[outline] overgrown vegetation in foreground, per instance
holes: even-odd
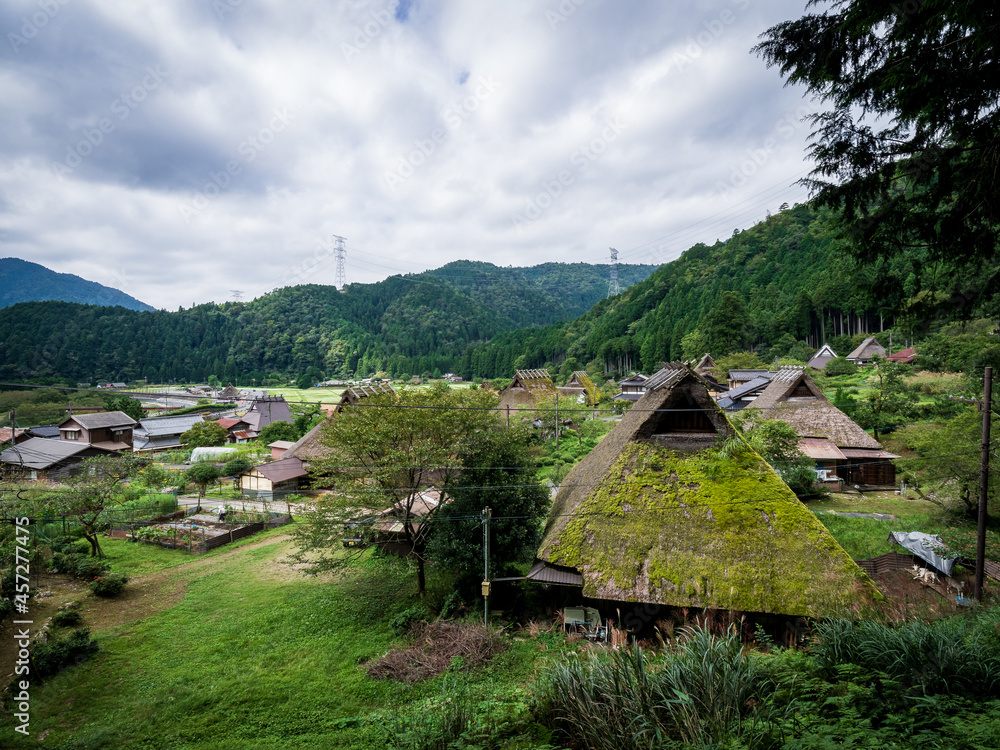
[[[284,562],[291,548],[280,528],[225,552],[163,568],[159,556],[151,568],[131,559],[116,560],[125,569],[158,577],[164,596],[177,583],[187,587],[183,601],[143,620],[96,632],[99,652],[32,688],[32,739],[10,738],[13,747],[150,749],[155,748],[450,748],[511,750],[533,748],[750,748],[905,747],[984,748],[1000,746],[1000,606],[931,625],[912,623],[899,628],[846,622],[822,623],[808,651],[769,649],[768,638],[758,633],[759,650],[746,649],[735,635],[691,629],[658,650],[592,651],[555,633],[532,629],[504,635],[510,646],[482,669],[467,672],[459,659],[441,676],[411,685],[369,677],[371,663],[408,639],[393,630],[403,614],[424,606],[429,617],[454,604],[447,580],[431,568],[426,603],[418,601],[411,571],[400,560],[369,557],[337,580],[306,578]],[[135,556],[145,549],[133,544],[128,552]]]

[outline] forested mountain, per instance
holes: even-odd
[[[199,305],[187,310],[143,312],[56,302],[23,303],[0,311],[0,377],[15,379],[55,377],[84,381],[99,379],[204,380],[213,375],[225,380],[262,382],[268,375],[298,375],[313,368],[330,378],[388,370],[392,375],[454,370],[469,347],[521,326],[543,325],[574,318],[607,293],[607,265],[549,264],[535,268],[502,268],[486,263],[458,262],[427,273],[392,277],[376,284],[352,284],[341,294],[332,286],[310,285],[280,289],[251,302]],[[655,266],[619,266],[619,277],[626,283],[646,277]]]
[[[890,316],[914,307],[921,300],[940,296],[933,286],[943,277],[940,267],[922,266],[918,252],[877,268],[857,266],[840,253],[842,245],[831,225],[832,212],[800,204],[712,246],[697,244],[618,297],[602,301],[579,319],[546,328],[508,332],[469,352],[461,369],[474,376],[504,376],[520,368],[533,368],[571,358],[577,367],[593,361],[609,372],[631,369],[654,370],[660,361],[701,356],[706,350],[718,355],[753,347],[762,353],[786,353],[797,341],[814,349],[831,336],[875,332],[894,322]],[[911,327],[925,320],[915,317],[901,322]],[[980,301],[974,301],[962,312],[969,313]]]
[[[23,302],[54,300],[106,306],[119,306],[134,310],[153,310],[154,308],[120,291],[72,274],[58,273],[38,264],[15,258],[0,258],[0,308]]]

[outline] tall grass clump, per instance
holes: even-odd
[[[816,654],[822,664],[827,667],[848,663],[884,673],[897,680],[911,692],[926,695],[969,692],[978,695],[1000,695],[1000,642],[995,631],[995,624],[1000,618],[1000,606],[977,613],[929,623],[916,620],[894,626],[872,621],[827,620],[815,624]]]
[[[746,654],[735,630],[718,637],[703,627],[685,628],[676,650],[650,663],[638,645],[613,654],[566,661],[550,667],[542,683],[542,712],[565,734],[572,745],[589,750],[618,750],[624,747],[644,750],[662,747],[671,740],[680,740],[688,746],[709,746],[739,734],[741,722],[755,711],[755,706],[766,702],[772,684],[755,659]]]

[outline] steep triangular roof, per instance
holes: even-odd
[[[499,409],[514,408],[533,408],[536,403],[546,398],[553,397],[559,394],[547,370],[543,369],[516,371],[512,382],[500,393]]]
[[[869,359],[876,355],[885,357],[885,348],[873,337],[868,337],[853,351],[845,357],[849,360],[864,359]]]
[[[693,370],[700,375],[703,375],[716,367],[716,363],[708,353],[705,353]]]
[[[882,449],[882,445],[828,400],[804,369],[793,367],[787,367],[780,370],[771,383],[748,407],[761,409],[767,419],[779,419],[791,425],[801,437],[816,437],[825,438],[840,448]]]
[[[599,390],[585,371],[574,371],[566,384],[558,389],[562,393],[566,395],[584,394],[587,405],[596,405],[599,401],[600,394]]]
[[[720,438],[732,435],[732,428],[698,376],[682,364],[672,364],[649,379],[645,394],[594,450],[569,473],[555,499],[538,556],[545,563],[582,574],[584,596],[610,600],[814,616],[841,613],[876,596],[874,585],[768,465],[748,448],[730,459],[722,458],[715,449]]]
[[[806,366],[816,369],[823,369],[828,361],[838,356],[829,344],[824,344],[813,356],[808,362]]]
[[[232,383],[228,383],[226,387],[219,393],[219,398],[224,399],[230,400],[238,398],[238,392]]]
[[[322,430],[344,405],[354,404],[366,398],[383,394],[398,395],[394,388],[385,382],[376,384],[351,386],[342,394],[341,399],[331,414],[316,425],[297,441],[283,454],[283,458],[292,458],[296,457],[308,461],[323,457],[329,454],[329,449],[322,443]]]

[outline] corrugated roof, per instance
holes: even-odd
[[[728,371],[728,380],[736,382],[746,382],[754,379],[758,377],[765,377],[769,378],[774,374],[770,371],[765,369],[738,369]]]
[[[75,455],[94,448],[88,443],[40,438],[30,438],[30,439],[0,453],[0,460],[6,463],[33,469],[45,469]]]
[[[886,359],[890,361],[906,363],[910,362],[916,355],[916,351],[913,347],[909,347],[888,356]]]
[[[149,418],[143,418],[135,429],[135,434],[144,434],[151,437],[169,435],[178,435],[189,430],[193,425],[204,421],[201,415],[181,415],[176,416]]]
[[[770,384],[771,380],[767,377],[758,377],[729,390],[725,395],[734,402],[748,395],[753,395],[762,391]]]
[[[645,383],[646,393],[659,390],[665,388],[671,388],[677,383],[689,375],[693,374],[686,366],[679,362],[667,363],[669,364],[651,376]]]
[[[538,583],[575,586],[583,586],[583,575],[576,569],[553,565],[539,560],[534,563],[526,578]]]
[[[252,467],[258,472],[274,483],[282,482],[299,477],[307,476],[307,472],[304,464],[302,460],[296,457],[287,457],[281,459]]]
[[[801,438],[798,442],[798,448],[806,457],[816,460],[846,460],[845,454],[835,445],[825,438]]]
[[[848,448],[842,448],[842,452],[846,458],[864,458],[887,459],[896,459],[901,457],[892,453],[881,449],[870,449]]]

